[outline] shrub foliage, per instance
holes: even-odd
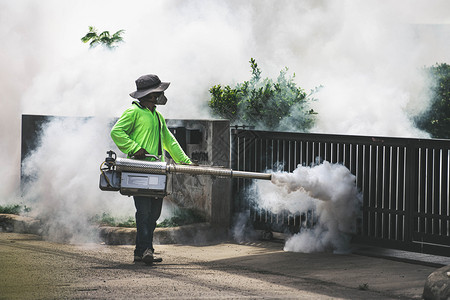
[[[417,127],[429,133],[433,138],[450,139],[450,65],[443,63],[441,63],[425,69],[431,78],[432,82],[430,86],[431,99],[429,107],[424,113],[416,117],[414,120]]]
[[[261,72],[255,60],[251,58],[250,63],[252,72],[252,76],[250,80],[239,83],[233,88],[228,85],[224,86],[218,84],[210,88],[211,100],[210,98],[209,106],[215,115],[222,118],[229,119],[232,125],[241,125],[254,126],[260,129],[275,130],[283,130],[306,131],[312,127],[314,123],[316,112],[309,108],[309,104],[312,99],[311,96],[316,90],[312,91],[309,95],[301,88],[296,86],[294,81],[295,75],[288,77],[287,74],[288,68],[281,70],[277,79],[273,80],[268,78],[262,79]]]

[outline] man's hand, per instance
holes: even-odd
[[[133,157],[137,159],[145,159],[146,155],[146,154],[150,154],[143,148],[139,149],[136,153],[134,153]]]

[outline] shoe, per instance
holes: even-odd
[[[153,251],[150,249],[146,249],[144,252],[143,257],[142,255],[142,260],[145,264],[150,265],[154,264],[153,263]]]
[[[134,262],[141,262],[142,260],[142,256],[135,255],[134,258]]]
[[[162,262],[162,258],[153,256],[153,262]]]

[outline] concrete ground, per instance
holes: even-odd
[[[156,251],[164,260],[152,266],[132,262],[133,245],[84,244],[76,245],[54,243],[42,240],[39,235],[0,232],[0,299],[169,299],[377,299],[421,299],[425,280],[440,264],[445,265],[450,263],[443,258],[430,264],[411,259],[400,261],[402,259],[375,257],[377,255],[316,253],[308,254],[283,251],[283,243],[271,242],[257,242],[249,244],[238,244],[231,242],[198,245],[170,244],[156,246]]]

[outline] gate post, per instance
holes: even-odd
[[[413,245],[413,237],[415,217],[415,212],[417,212],[418,204],[418,191],[417,187],[418,183],[419,148],[414,142],[410,141],[406,143],[406,153],[405,196],[405,223],[404,234],[405,241],[403,242]]]

